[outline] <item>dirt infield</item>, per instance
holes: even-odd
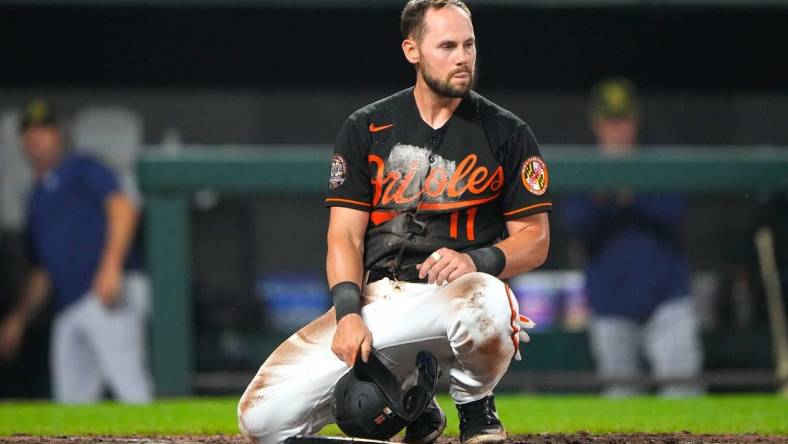
[[[727,444],[736,443],[788,443],[788,436],[738,435],[712,435],[708,434],[696,435],[688,433],[664,434],[647,434],[643,433],[594,435],[585,433],[575,434],[549,434],[519,435],[511,437],[506,443],[513,444],[640,444],[702,444],[723,443]],[[160,436],[116,437],[107,436],[47,437],[21,435],[0,438],[0,442],[19,444],[43,443],[48,444],[232,444],[241,444],[245,442],[239,435],[195,436]],[[440,438],[438,444],[459,444],[459,440],[455,438]]]

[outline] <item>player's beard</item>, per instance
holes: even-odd
[[[475,67],[466,67],[456,69],[450,72],[446,79],[442,81],[436,77],[432,76],[424,63],[418,65],[419,72],[429,88],[437,95],[449,98],[461,98],[467,95],[471,89],[475,86],[476,76],[476,71]],[[456,86],[452,85],[451,81],[454,75],[465,72],[470,76],[469,82],[464,86]]]

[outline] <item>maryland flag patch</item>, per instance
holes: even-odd
[[[531,193],[538,196],[543,195],[547,190],[549,181],[547,168],[545,163],[539,156],[533,156],[524,161],[521,170],[521,177],[524,187]]]

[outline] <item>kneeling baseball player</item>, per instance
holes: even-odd
[[[347,119],[339,133],[332,159],[326,203],[331,210],[328,231],[327,276],[335,307],[291,336],[267,359],[240,399],[238,413],[241,432],[256,443],[278,443],[296,435],[309,435],[336,421],[340,398],[354,394],[344,378],[341,396],[334,391],[342,377],[373,373],[364,367],[387,369],[402,386],[417,379],[430,386],[433,361],[448,375],[450,394],[458,410],[462,443],[500,443],[507,437],[494,405],[493,390],[514,358],[519,358],[519,339],[531,322],[519,314],[516,299],[502,280],[532,270],[544,263],[549,245],[548,171],[531,130],[522,120],[472,90],[476,71],[476,43],[470,11],[461,0],[410,0],[401,14],[402,51],[417,73],[415,85],[356,111]],[[445,429],[446,417],[432,397],[434,390],[416,390],[418,396],[392,401],[417,417],[400,414],[406,443],[433,443]],[[369,417],[378,425],[397,415],[397,409],[386,407]],[[366,438],[389,439],[390,434],[366,434]],[[415,411],[412,405],[427,395],[428,399]]]

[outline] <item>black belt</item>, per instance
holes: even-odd
[[[400,270],[396,272],[386,269],[378,269],[370,270],[369,274],[366,281],[370,283],[384,278],[388,278],[392,280],[404,282],[408,282],[427,283],[427,278],[421,279],[418,276],[418,271],[414,266],[404,270]]]

